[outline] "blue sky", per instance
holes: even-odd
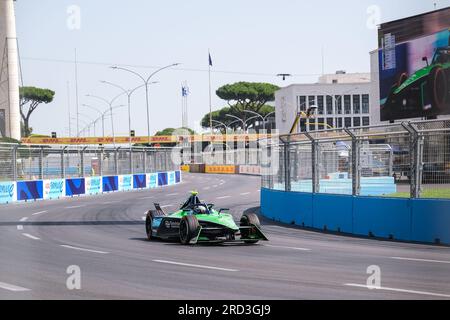
[[[181,82],[187,81],[191,92],[188,102],[190,126],[195,127],[202,116],[209,111],[208,94],[208,48],[210,49],[214,65],[212,70],[213,110],[226,106],[213,92],[223,84],[241,81],[269,82],[282,86],[294,83],[315,82],[322,71],[321,49],[325,54],[325,73],[332,73],[341,69],[350,72],[369,72],[369,52],[377,46],[377,30],[366,26],[373,18],[370,8],[379,8],[381,23],[433,10],[435,2],[439,9],[450,5],[450,0],[344,0],[340,1],[258,0],[232,0],[222,1],[192,0],[188,1],[106,0],[19,0],[16,4],[16,16],[24,85],[47,87],[57,92],[53,103],[39,107],[30,121],[35,133],[48,133],[56,130],[60,136],[68,134],[67,83],[70,82],[72,117],[75,112],[75,88],[73,60],[76,47],[80,63],[78,68],[79,104],[90,104],[104,110],[106,105],[86,97],[88,93],[110,99],[119,92],[115,89],[101,84],[99,80],[107,80],[128,88],[140,85],[138,78],[126,73],[109,69],[108,65],[120,64],[134,66],[134,70],[145,75],[151,73],[156,67],[178,62],[183,64],[177,69],[164,71],[153,79],[161,82],[150,88],[150,120],[152,132],[167,127],[179,127],[181,123]],[[146,115],[144,90],[136,92],[132,99],[132,127],[140,135],[146,135]],[[127,113],[125,108],[116,110],[114,117],[116,133],[126,135],[128,131]],[[66,23],[71,16],[66,11],[72,4],[80,8],[80,29],[71,30]],[[274,75],[285,72],[297,75],[283,82]],[[81,119],[97,116],[93,111],[80,107],[80,111],[88,115]],[[112,131],[107,121],[106,132]],[[126,103],[125,98],[118,103]]]

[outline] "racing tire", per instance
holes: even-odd
[[[145,225],[147,237],[147,240],[152,240],[154,239],[153,234],[152,227],[151,229],[153,219],[153,215],[150,209],[147,213],[146,219],[145,221]]]
[[[185,245],[189,244],[191,240],[197,236],[200,225],[197,218],[195,216],[191,215],[186,215],[181,219],[179,228],[180,242]]]
[[[442,111],[445,109],[448,98],[448,92],[449,88],[448,88],[450,80],[444,69],[437,67],[432,69],[429,75],[428,80],[428,92],[432,103],[432,107]]]
[[[257,215],[253,213],[246,213],[244,214],[243,214],[240,220],[240,226],[255,226],[259,228],[260,228],[260,223],[259,219]],[[255,233],[255,231],[251,229],[246,229],[241,231],[241,238],[248,238]],[[257,243],[260,240],[244,240],[244,243],[253,244]]]

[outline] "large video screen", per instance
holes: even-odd
[[[421,118],[426,117],[430,118],[440,115],[450,114],[450,7],[444,9],[417,16],[382,24],[379,30],[379,53],[380,105],[380,115],[381,121],[396,120],[410,118]]]

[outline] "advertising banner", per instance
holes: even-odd
[[[19,201],[26,200],[30,200],[43,199],[43,181],[41,180],[38,180],[34,181],[18,181],[17,184],[17,200]]]
[[[380,120],[385,121],[412,118],[433,117],[450,114],[450,7],[421,15],[382,24],[379,30],[379,49],[378,53],[379,61],[380,97]]]
[[[117,191],[118,189],[118,176],[104,176],[106,177],[102,177],[103,191],[104,192],[108,192]]]
[[[133,189],[133,176],[131,175],[121,175],[118,177],[119,181],[119,191],[128,191]]]
[[[44,180],[43,183],[43,199],[57,199],[61,198],[65,196],[65,180],[63,179],[55,179],[53,180]]]
[[[142,189],[146,188],[147,184],[146,185],[147,180],[146,182],[147,179],[145,174],[137,174],[133,175],[133,188],[136,189]]]
[[[66,196],[70,196],[81,195],[85,194],[85,179],[83,178],[74,178],[70,179],[66,179],[65,187],[66,189]]]
[[[158,175],[158,186],[166,186],[168,183],[168,173],[166,172],[159,172]]]
[[[239,168],[239,173],[242,174],[256,175],[260,175],[261,173],[260,166],[256,165],[240,165]]]
[[[0,203],[10,203],[17,200],[16,186],[16,182],[0,182]]]
[[[152,189],[157,187],[158,185],[158,174],[156,173],[149,173],[151,174],[146,174],[147,180],[147,184],[146,182],[147,188],[148,188]]]
[[[175,177],[176,183],[180,183],[181,181],[181,172],[179,171],[175,171]]]
[[[87,195],[93,195],[102,193],[102,178],[100,177],[86,177],[85,180],[85,191]]]

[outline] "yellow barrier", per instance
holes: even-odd
[[[232,165],[206,165],[205,168],[205,173],[209,173],[228,174],[235,174],[236,172],[236,166]]]

